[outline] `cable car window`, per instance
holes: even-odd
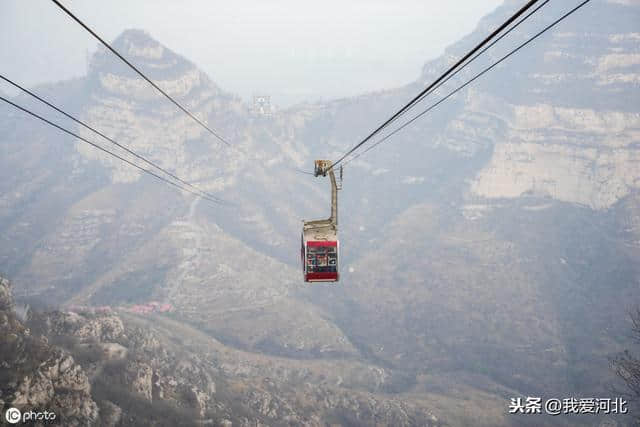
[[[308,246],[307,251],[307,264],[309,272],[337,272],[337,248],[334,246]]]

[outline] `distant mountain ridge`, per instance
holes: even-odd
[[[340,204],[342,283],[333,287],[303,287],[299,264],[299,221],[328,215],[328,183],[294,172],[293,167],[309,169],[314,158],[334,158],[401,106],[474,41],[478,41],[521,3],[510,0],[480,22],[477,30],[424,67],[421,80],[405,87],[325,103],[298,105],[269,118],[252,115],[239,98],[218,88],[201,70],[139,30],[128,30],[113,44],[199,117],[227,138],[235,148],[227,149],[109,54],[98,51],[86,78],[35,88],[97,128],[204,189],[235,203],[237,207],[212,206],[179,194],[85,146],[0,105],[0,269],[15,282],[19,298],[39,298],[55,304],[122,305],[161,301],[175,306],[172,321],[202,331],[256,362],[248,375],[254,381],[279,357],[300,365],[285,386],[301,391],[307,362],[349,371],[363,365],[363,380],[347,384],[336,378],[332,387],[424,401],[437,418],[453,424],[509,425],[504,415],[510,395],[598,395],[612,379],[606,359],[627,346],[625,308],[640,296],[640,181],[637,41],[640,4],[595,0],[556,29],[376,149],[347,166]],[[552,2],[535,15],[537,24],[513,31],[514,44],[557,15],[567,4]],[[600,422],[569,417],[560,421],[544,418],[541,424]],[[470,412],[460,415],[459,400],[465,397]],[[481,61],[461,77],[470,77],[484,65]],[[498,58],[500,50],[491,51],[486,61]],[[245,366],[230,367],[240,376]]]

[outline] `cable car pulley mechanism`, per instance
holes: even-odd
[[[330,160],[315,160],[314,176],[329,176],[331,187],[331,216],[327,219],[303,221],[303,226],[301,240],[301,256],[304,282],[337,282],[339,278],[339,253],[338,226],[338,201],[337,194],[342,188],[343,169],[341,165],[339,172],[339,180],[337,180]]]

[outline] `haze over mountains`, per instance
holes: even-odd
[[[38,87],[34,90],[108,135],[200,187],[234,203],[219,207],[182,195],[123,164],[4,105],[0,106],[0,270],[12,281],[16,298],[59,306],[111,306],[124,329],[137,327],[135,336],[88,334],[100,343],[123,345],[151,378],[169,379],[172,364],[184,357],[194,360],[188,372],[205,371],[227,391],[198,383],[198,417],[275,424],[303,422],[320,425],[329,419],[342,423],[489,425],[599,424],[605,418],[584,416],[522,418],[507,415],[509,398],[522,396],[563,397],[609,397],[612,378],[607,359],[629,346],[627,311],[640,298],[640,110],[639,2],[595,0],[551,32],[381,146],[348,165],[340,198],[341,283],[334,286],[302,286],[299,259],[300,220],[328,216],[328,182],[294,172],[293,167],[309,169],[316,158],[334,159],[403,104],[520,6],[511,0],[481,20],[475,32],[449,48],[441,59],[425,64],[420,80],[406,87],[323,103],[301,105],[268,117],[253,114],[239,98],[221,88],[186,59],[139,30],[127,30],[113,44],[169,93],[231,142],[232,148],[224,147],[105,51],[94,55],[87,77]],[[534,19],[535,23],[514,31],[508,46],[487,52],[486,65],[562,13],[567,4],[550,2]],[[127,307],[152,301],[171,304],[173,313],[150,318],[124,312]],[[57,334],[86,339],[78,325],[93,319],[56,319]],[[136,386],[132,392],[151,402],[190,400]],[[229,396],[236,396],[243,414],[234,418]],[[123,406],[106,392],[94,400]],[[153,352],[161,347],[177,353],[163,358]],[[468,78],[480,70],[481,62],[462,74]],[[94,141],[94,136],[71,124],[64,124]],[[25,96],[17,96],[17,103],[36,108]],[[88,371],[107,362],[95,356]],[[162,344],[149,344],[145,332]]]

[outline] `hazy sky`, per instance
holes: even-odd
[[[220,86],[247,99],[254,93],[270,94],[274,103],[284,107],[305,100],[312,101],[352,95],[368,91],[399,86],[416,79],[425,61],[440,54],[446,46],[473,30],[479,19],[501,4],[502,0],[449,1],[433,0],[329,0],[317,1],[295,0],[244,0],[222,1],[188,0],[138,0],[63,0],[64,4],[109,41],[128,28],[142,28],[162,43],[196,63]],[[96,41],[48,0],[0,0],[0,72],[28,85],[82,75],[86,72],[86,52],[96,50]]]

